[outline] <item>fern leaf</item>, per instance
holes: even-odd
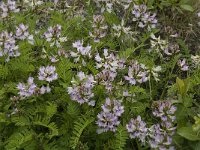
[[[14,116],[10,119],[12,119],[12,122],[14,122],[16,126],[24,126],[32,124],[31,123],[31,122],[28,116],[24,115],[26,116],[21,116],[23,115],[19,116]]]
[[[94,66],[94,64],[90,63],[89,64],[88,62],[87,67],[92,73],[96,75],[98,72]]]
[[[125,51],[121,51],[119,54],[120,59],[121,58],[125,58],[126,59],[133,54],[134,50],[131,48],[129,48],[127,49]]]
[[[8,75],[9,71],[7,67],[7,66],[0,65],[0,78],[2,79],[6,79],[6,78]]]
[[[26,129],[21,130],[23,131],[18,130],[20,131],[15,133],[8,139],[7,143],[8,142],[5,147],[6,149],[10,150],[14,150],[18,148],[21,148],[22,144],[23,144],[31,140],[32,140],[33,134],[34,134],[33,131]]]
[[[46,107],[46,112],[49,118],[50,118],[56,113],[57,109],[57,105],[54,103],[48,102],[48,105]]]
[[[69,102],[67,108],[67,112],[71,117],[75,117],[79,115],[80,113],[80,107],[77,103],[73,102]]]
[[[94,121],[94,119],[92,118],[86,119],[88,118],[82,117],[80,118],[76,121],[74,125],[73,136],[71,138],[70,143],[70,147],[73,149],[75,149],[78,143],[83,131],[88,125]]]
[[[58,130],[56,124],[54,122],[48,123],[51,121],[47,118],[43,118],[42,116],[37,115],[34,119],[33,122],[34,125],[38,125],[49,128],[51,130],[51,134],[49,136],[50,140],[53,136],[57,136],[58,134]]]
[[[114,144],[115,142],[114,146],[115,148],[113,149],[118,150],[123,150],[123,148],[124,148],[126,144],[126,140],[128,139],[128,134],[126,128],[122,126],[119,126],[118,128],[115,136],[116,138]]]

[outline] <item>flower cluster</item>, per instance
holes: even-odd
[[[103,13],[105,11],[109,12],[110,13],[111,13],[113,8],[113,4],[112,0],[95,0],[95,2],[97,6],[97,7],[101,8],[101,13]]]
[[[18,45],[16,45],[16,42],[14,37],[12,33],[8,33],[7,31],[4,31],[0,33],[0,57],[5,57],[5,61],[8,62],[10,59],[10,57],[16,57],[20,56],[20,52],[18,50]]]
[[[100,84],[104,85],[106,89],[108,92],[112,90],[113,88],[113,87],[112,83],[117,75],[117,73],[115,72],[110,71],[110,70],[105,69],[103,70],[96,75],[96,77]]]
[[[85,103],[89,103],[87,104],[93,106],[95,105],[95,101],[90,99],[94,97],[94,92],[93,94],[92,90],[94,86],[95,80],[94,82],[94,77],[91,75],[85,75],[85,73],[83,72],[78,72],[77,77],[77,79],[74,79],[70,82],[72,83],[72,87],[68,87],[68,94],[70,94],[71,99],[74,101],[76,101],[81,104]]]
[[[94,15],[93,18],[93,25],[92,23],[93,32],[91,32],[89,33],[92,38],[94,38],[94,42],[100,42],[100,39],[106,36],[106,31],[108,27],[106,24],[104,16],[100,15]]]
[[[133,139],[138,138],[144,145],[145,143],[145,139],[147,135],[147,130],[148,132],[146,125],[147,124],[143,121],[142,121],[140,116],[139,116],[135,119],[131,119],[130,121],[126,126],[127,129],[130,134],[130,138],[135,138]]]
[[[58,74],[55,72],[56,70],[55,66],[49,66],[45,67],[43,66],[39,68],[38,79],[41,80],[49,82],[53,82],[51,81],[56,80],[58,79]]]
[[[96,131],[99,133],[110,131],[116,132],[117,127],[120,123],[119,118],[123,113],[124,111],[124,106],[123,106],[120,104],[122,103],[117,100],[111,100],[110,98],[106,98],[106,100],[105,104],[101,106],[102,110],[97,116],[98,119],[96,123],[99,127],[100,128]]]
[[[150,131],[149,136],[150,136],[149,141],[151,147],[154,148],[164,149],[169,148],[173,148],[173,146],[171,146],[172,142],[172,136],[174,135],[176,128],[175,126],[174,128],[174,122],[176,119],[175,115],[176,109],[176,107],[169,101],[157,101],[153,103],[152,107],[154,111],[153,110],[153,115],[161,119],[161,123],[159,124],[154,125],[148,130]]]
[[[173,105],[172,104],[170,101],[157,101],[153,103],[153,107],[152,105],[154,112],[153,110],[153,115],[160,118],[162,122],[162,126],[168,128],[166,129],[170,129],[173,125],[174,120],[175,122],[176,116],[175,118],[176,107]]]
[[[151,46],[150,51],[152,51],[152,50],[159,54],[159,56],[163,57],[163,55],[169,56],[173,56],[173,54],[175,54],[179,52],[180,52],[179,45],[176,43],[170,43],[166,40],[162,40],[159,35],[159,37],[157,37],[153,34],[151,34],[151,41],[150,39]]]
[[[104,49],[103,56],[104,57],[100,57],[100,55],[98,52],[95,57],[96,63],[96,68],[98,69],[102,69],[100,68],[104,69],[96,75],[97,78],[103,86],[104,84],[109,92],[112,88],[112,83],[117,75],[117,69],[123,69],[124,67],[124,60],[120,59],[113,54],[114,53],[108,54],[108,49]]]
[[[49,85],[45,86],[44,85],[40,88],[39,93],[41,94],[50,93],[51,91],[51,87],[50,89]]]
[[[140,116],[139,116],[135,119],[131,119],[129,123],[126,126],[127,130],[130,134],[130,137],[135,139],[139,139],[145,146],[146,142],[151,148],[156,149],[164,150],[167,149],[171,149],[175,148],[172,145],[172,137],[175,132],[176,127],[174,127],[174,122],[176,118],[175,115],[176,107],[172,105],[172,103],[168,101],[162,101],[164,102],[159,101],[155,101],[157,102],[154,102],[152,107],[154,111],[153,110],[153,115],[161,119],[161,123],[158,123],[153,125],[148,128],[146,127],[146,123],[143,121],[142,121]]]
[[[151,38],[152,38],[150,42],[151,42],[151,50],[153,50],[157,52],[158,54],[162,56],[162,52],[163,53],[167,55],[171,55],[173,54],[169,52],[168,45],[168,41],[164,40],[161,40],[159,35],[158,39],[154,34],[151,34]]]
[[[128,76],[124,76],[125,80],[129,81],[130,84],[134,85],[137,83],[135,82],[142,83],[143,83],[147,81],[148,79],[148,74],[146,66],[143,64],[138,63],[138,61],[134,61],[130,67],[129,65]]]
[[[133,32],[131,31],[131,27],[125,27],[125,23],[123,19],[122,20],[120,25],[116,25],[114,24],[112,28],[114,33],[113,34],[114,36],[119,37],[123,35],[124,33],[126,36],[133,35]]]
[[[174,150],[174,146],[170,145],[172,144],[172,137],[165,131],[164,131],[160,125],[161,124],[154,124],[156,125],[152,125],[148,130],[149,130],[148,137],[148,141],[147,141],[150,147],[154,149],[164,150],[171,149],[169,150]]]
[[[37,87],[35,83],[34,82],[33,83],[34,79],[33,77],[29,77],[27,82],[29,82],[27,84],[21,83],[20,82],[17,86],[18,91],[19,89],[19,93],[18,94],[22,97],[29,97],[33,95],[34,94],[35,94],[36,87]]]
[[[74,61],[76,63],[80,61],[81,60],[82,60],[82,64],[85,65],[86,63],[84,59],[81,59],[81,58],[86,56],[90,58],[91,56],[91,46],[89,45],[85,47],[83,45],[83,41],[77,40],[79,41],[74,42],[73,44],[73,48],[76,48],[77,52],[72,51],[70,52],[70,56],[73,58],[75,58]]]
[[[178,63],[178,65],[181,69],[182,71],[186,71],[190,68],[189,67],[186,63],[186,59],[185,58],[181,60],[178,60],[177,65]]]
[[[24,0],[24,4],[27,6],[34,8],[35,7],[43,4],[44,2],[44,0],[34,0],[36,1],[28,0]]]
[[[18,39],[23,40],[27,39],[29,43],[33,45],[34,43],[33,35],[30,35],[28,30],[28,26],[27,26],[22,23],[17,27],[16,26],[16,31],[15,38]]]
[[[180,50],[180,49],[178,44],[176,43],[169,43],[168,46],[168,51],[165,51],[165,54],[169,55],[176,54],[181,51]]]
[[[49,93],[51,91],[51,87],[50,89],[49,85],[45,86],[43,85],[41,88],[37,87],[38,86],[34,83],[34,79],[33,77],[29,77],[27,83],[28,84],[23,83],[19,83],[17,86],[17,88],[19,91],[19,93],[18,93],[21,98],[24,98],[29,97],[35,94],[42,94]]]
[[[159,77],[158,79],[159,75],[158,73],[161,72],[162,69],[161,66],[157,66],[155,67],[154,65],[154,67],[150,69],[149,68],[147,72],[151,75],[148,76],[152,75],[155,80],[156,81],[160,81]]]
[[[5,4],[5,3],[1,1],[0,4],[0,14],[1,18],[5,18],[10,14],[8,13],[15,12],[19,12],[19,9],[16,8],[16,2],[12,0],[7,0],[7,4]]]
[[[50,42],[50,46],[52,47],[54,46],[61,47],[61,43],[67,41],[67,38],[65,37],[61,37],[61,25],[57,25],[53,27],[49,27],[47,32],[44,33],[44,36],[47,42]]]
[[[109,54],[108,51],[108,49],[104,49],[103,53],[103,57],[100,57],[100,55],[98,52],[95,57],[96,63],[96,67],[97,69],[102,68],[107,69],[111,71],[116,72],[117,69],[122,69],[124,66],[121,59],[120,61],[113,53]]]
[[[133,0],[94,0],[95,4],[96,2],[97,7],[101,9],[101,13],[104,13],[102,12],[106,11],[110,13],[113,11],[114,8],[116,11],[116,8],[118,12],[120,10],[123,11],[120,9],[128,9],[132,1]]]
[[[148,30],[152,30],[151,29],[156,27],[157,21],[155,12],[153,15],[151,12],[148,12],[147,7],[146,5],[142,4],[143,5],[138,5],[134,4],[132,12],[133,16],[134,15],[132,20],[135,22],[138,22],[138,27],[142,28],[147,27],[148,27]]]

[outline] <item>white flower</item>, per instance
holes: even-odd
[[[195,66],[196,67],[200,67],[200,55],[194,55],[196,56],[192,55],[191,57],[192,61]]]
[[[200,17],[200,12],[199,13],[198,11],[197,16]]]

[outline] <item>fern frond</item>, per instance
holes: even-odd
[[[57,109],[57,105],[54,103],[48,102],[48,105],[46,107],[46,112],[49,118],[50,118],[56,113]]]
[[[129,48],[124,51],[120,51],[119,56],[121,58],[127,59],[129,57],[133,54],[134,50],[131,48]]]
[[[94,118],[90,118],[88,119],[84,117],[79,118],[77,121],[76,120],[74,125],[73,136],[71,138],[70,143],[70,147],[73,149],[75,149],[78,143],[83,131],[88,125],[94,121]]]
[[[94,66],[94,64],[90,62],[87,64],[87,67],[95,76],[98,72]]]
[[[80,105],[74,102],[69,102],[67,108],[67,112],[71,117],[75,117],[79,115],[80,113]]]
[[[114,144],[114,149],[117,150],[123,150],[123,148],[124,148],[126,144],[126,140],[128,139],[128,134],[126,128],[122,126],[119,126],[116,133],[115,138],[116,138]]]
[[[11,117],[11,121],[14,122],[16,126],[24,126],[32,124],[31,123],[30,118],[28,116],[24,116],[20,115],[22,116],[15,116]]]
[[[45,118],[39,115],[37,115],[37,116],[33,118],[33,124],[35,125],[39,125],[50,129],[51,133],[49,136],[50,140],[53,136],[57,136],[58,134],[58,130],[56,124],[53,122],[50,123],[50,119],[49,118]]]
[[[70,69],[73,68],[74,64],[69,61],[70,60],[65,59],[61,59],[61,60],[58,66],[57,67],[57,72],[60,78],[61,78],[66,81],[70,81],[72,76],[72,73]]]
[[[7,66],[0,65],[0,78],[2,79],[6,79],[6,78],[8,75],[9,71],[7,67]]]
[[[9,150],[14,150],[18,148],[21,148],[22,144],[23,144],[31,140],[32,140],[32,138],[34,134],[34,132],[30,130],[26,129],[22,129],[24,130],[20,130],[12,135],[8,140],[6,145],[5,148]]]

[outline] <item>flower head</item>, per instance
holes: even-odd
[[[106,98],[106,100],[105,104],[101,106],[102,110],[97,116],[98,119],[96,123],[99,127],[100,128],[96,131],[99,133],[110,131],[116,132],[115,131],[117,130],[117,126],[120,124],[119,117],[123,114],[124,110],[124,106],[123,106],[120,104],[122,103],[117,100],[112,100],[108,98]]]
[[[45,67],[44,66],[40,67],[38,75],[38,79],[41,80],[51,82],[54,80],[57,80],[58,78],[58,74],[54,71],[56,71],[56,67],[54,66],[49,66]]]
[[[173,123],[176,119],[175,114],[177,108],[173,105],[172,104],[170,101],[157,101],[155,102],[154,102],[152,106],[153,110],[153,115],[160,118],[162,122],[161,121],[161,125],[165,128],[166,128],[171,131],[175,129],[173,127]]]
[[[143,83],[147,81],[148,79],[148,74],[146,66],[143,64],[139,64],[138,61],[134,61],[130,67],[129,65],[128,74],[127,76],[124,76],[125,80],[129,81],[130,84],[134,85],[137,83],[135,82],[142,83]]]
[[[33,77],[29,77],[27,82],[29,82],[27,84],[21,83],[20,82],[17,86],[18,91],[19,89],[19,93],[18,94],[22,97],[29,97],[33,95],[34,94],[35,94],[36,87],[37,87],[35,83],[34,82],[33,83],[34,79]]]
[[[185,58],[181,60],[178,60],[177,65],[178,63],[178,67],[179,65],[182,71],[186,71],[189,70],[189,67],[186,63],[186,59]]]
[[[0,14],[1,18],[5,18],[10,14],[8,13],[15,12],[19,12],[19,9],[16,8],[16,2],[12,0],[7,0],[7,3],[5,3],[1,1],[0,4]]]
[[[150,29],[155,28],[157,23],[156,15],[154,12],[153,14],[147,10],[147,6],[143,4],[142,5],[138,5],[134,4],[132,12],[133,16],[133,19],[131,19],[135,22],[136,20],[138,23],[138,27],[142,28],[147,27],[148,27],[148,30],[152,30]]]
[[[134,138],[138,138],[144,145],[147,134],[147,130],[146,123],[143,121],[142,121],[140,116],[139,116],[135,119],[131,119],[130,121],[126,126],[127,129],[130,134],[130,137],[136,139]]]
[[[105,20],[104,16],[100,15],[94,15],[93,18],[93,23],[92,25],[93,31],[89,33],[92,38],[94,38],[94,42],[99,42],[101,38],[105,37],[106,35],[106,31],[108,27],[105,21]]]
[[[53,27],[49,27],[47,32],[44,33],[44,36],[47,42],[51,42],[50,43],[51,48],[53,46],[61,47],[61,43],[65,42],[66,40],[67,42],[67,37],[62,37],[61,34],[61,25],[58,25],[57,23],[57,25]]]
[[[70,55],[73,59],[74,57],[74,62],[76,63],[82,61],[82,65],[83,63],[84,67],[86,63],[84,58],[88,57],[89,59],[91,56],[91,46],[89,45],[88,44],[85,48],[83,45],[83,41],[77,40],[79,41],[77,41],[73,43],[73,47],[76,48],[76,52],[72,51],[71,50]]]
[[[21,24],[17,27],[16,28],[16,36],[15,34],[16,39],[24,40],[27,39],[30,44],[34,44],[34,42],[33,35],[30,35],[28,31],[28,26],[24,25],[25,24]]]
[[[16,44],[15,38],[14,38],[12,33],[8,33],[7,31],[4,31],[0,33],[0,57],[4,57],[6,58],[5,60],[6,62],[9,61],[11,57],[16,57],[20,56],[20,52],[18,50],[19,47]]]
[[[85,103],[89,103],[87,104],[93,106],[95,105],[95,101],[91,99],[94,97],[94,92],[93,94],[92,90],[94,86],[95,80],[94,82],[94,77],[91,75],[85,75],[85,73],[83,72],[78,72],[77,77],[77,78],[72,80],[71,83],[72,83],[72,87],[68,87],[68,94],[70,94],[71,100],[76,101],[81,104]]]

